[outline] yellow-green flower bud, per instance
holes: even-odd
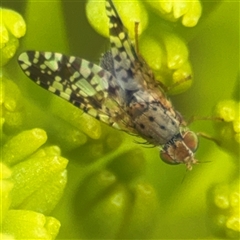
[[[31,155],[31,158],[37,158],[49,156],[59,156],[61,155],[61,151],[59,147],[57,146],[49,146],[47,147],[41,148],[36,151],[36,152]]]
[[[86,229],[89,236],[97,238],[97,236],[103,236],[106,238],[115,238],[119,232],[119,228],[124,220],[124,214],[127,210],[126,207],[128,204],[128,194],[126,190],[123,186],[116,186],[111,192],[98,201],[90,208],[89,208],[83,223]],[[98,220],[96,223],[96,218]],[[91,230],[94,229],[94,231]]]
[[[58,118],[54,125],[54,122],[51,122],[51,124],[48,128],[48,135],[52,140],[53,138],[54,143],[60,146],[62,150],[66,152],[75,149],[79,147],[87,142],[87,136],[79,130],[70,124],[64,121],[60,121],[62,120]]]
[[[51,104],[50,107],[52,113],[69,123],[84,133],[91,138],[96,139],[98,139],[101,135],[101,126],[100,122],[86,114],[83,113],[83,111],[68,103],[57,98],[52,98]],[[64,109],[64,111],[61,110]],[[68,117],[71,116],[70,118]]]
[[[11,180],[11,170],[5,165],[1,162],[0,163],[0,205],[1,209],[0,224],[1,225],[4,218],[8,210],[11,203],[11,191],[13,187],[13,183]]]
[[[168,94],[172,95],[179,94],[185,91],[190,88],[192,84],[192,80],[193,76],[192,69],[190,64],[189,61],[187,61],[178,69],[173,72],[172,77],[172,81],[173,81],[172,85],[170,85],[168,92]]]
[[[4,134],[11,134],[17,131],[21,128],[23,124],[23,120],[25,116],[25,113],[23,105],[23,99],[19,89],[17,85],[12,81],[3,76],[3,77],[0,78],[0,97],[1,117],[3,118],[2,123],[2,127]]]
[[[200,1],[196,0],[191,0],[193,1],[187,1],[188,5],[188,8],[182,19],[182,24],[187,27],[194,27],[198,22],[201,16],[202,11],[202,7]]]
[[[128,221],[124,226],[123,237],[135,239],[143,238],[147,238],[151,237],[151,233],[155,230],[157,219],[158,217],[156,213],[159,207],[159,200],[157,197],[156,191],[150,184],[146,183],[138,183],[133,187],[132,192],[134,196],[134,204],[129,208],[132,208],[127,217]]]
[[[239,111],[237,111],[238,116],[234,119],[233,124],[233,129],[235,133],[236,133],[234,137],[236,142],[239,144],[240,144],[240,118]]]
[[[179,1],[172,1],[168,0],[164,1],[155,1],[147,0],[146,2],[163,18],[167,20],[175,22],[176,21],[180,18],[182,17],[182,24],[187,27],[191,27],[195,26],[198,22],[198,21],[201,16],[202,8],[201,4],[199,0]]]
[[[54,218],[52,217],[47,217],[40,213],[24,210],[9,210],[3,223],[3,224],[2,228],[4,233],[7,233],[12,235],[17,239],[40,239],[53,240],[57,236],[60,226],[60,222]]]
[[[4,163],[11,165],[13,165],[23,160],[34,152],[42,145],[46,142],[47,138],[45,131],[41,129],[35,128],[35,129],[24,131],[15,136],[11,139],[3,146],[2,151],[2,158]]]
[[[235,118],[233,122],[233,128],[236,133],[240,133],[240,118],[238,114],[238,117]]]
[[[220,135],[219,138],[224,147],[228,148],[232,153],[232,150],[238,154],[240,154],[238,152],[240,140],[240,103],[236,101],[232,100],[225,100],[220,102],[216,105],[216,106],[214,110],[214,116],[223,120],[224,122],[225,123],[220,123],[216,122],[215,125],[217,129],[217,133]]]
[[[113,1],[116,8],[123,22],[125,27],[128,29],[130,37],[134,39],[135,33],[135,22],[140,22],[138,31],[140,36],[146,27],[148,23],[148,16],[146,11],[142,3],[138,0],[132,1],[125,0],[123,1]],[[97,32],[104,36],[109,37],[109,20],[105,13],[105,1],[103,0],[100,1],[88,0],[86,7],[86,12],[88,19],[90,23]]]
[[[163,48],[161,44],[155,37],[149,34],[143,34],[139,43],[139,46],[141,54],[145,57],[144,58],[152,70],[160,71],[162,66],[162,62],[165,61],[164,58]]]
[[[229,206],[230,205],[228,196],[229,194],[229,189],[227,185],[222,185],[215,189],[214,196],[214,202],[217,207],[223,209],[227,209]]]
[[[58,173],[54,173],[50,179],[33,193],[32,195],[19,206],[19,208],[24,209],[31,210],[43,213],[47,215],[49,215],[54,209],[61,198],[63,194],[67,181],[67,171],[66,169]]]
[[[234,120],[236,116],[236,111],[237,103],[233,100],[227,100],[219,102],[215,108],[215,112],[214,110],[216,116],[222,119],[226,122],[230,122]]]
[[[26,25],[24,20],[21,15],[16,12],[12,10],[6,9],[1,9],[1,12],[4,24],[6,27],[14,37],[19,38],[23,37],[25,35],[26,31]]]
[[[166,32],[160,34],[165,48],[166,53],[166,57],[167,67],[170,69],[177,69],[181,67],[188,59],[188,50],[185,43],[179,37],[174,34]]]
[[[13,173],[12,178],[15,185],[12,191],[12,208],[24,208],[28,209],[28,207],[32,210],[39,211],[43,211],[43,213],[49,213],[54,207],[58,201],[62,194],[64,188],[66,184],[67,177],[65,169],[67,165],[68,161],[64,158],[60,156],[48,155],[44,157],[40,157],[34,156],[18,164],[13,167]]]
[[[19,38],[20,38],[25,35],[26,29],[26,25],[21,15],[16,12],[12,10],[0,8],[0,15],[2,22],[1,20],[0,27],[0,55],[1,53],[0,66],[1,66],[5,65],[14,55],[19,45],[18,37]]]

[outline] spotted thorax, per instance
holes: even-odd
[[[160,156],[164,162],[171,164],[177,164],[184,163],[189,171],[197,161],[194,157],[194,153],[197,149],[198,141],[196,134],[185,128],[183,119],[179,113],[175,111],[171,103],[167,98],[156,82],[152,72],[142,58],[137,53],[129,38],[128,33],[123,24],[111,0],[106,0],[106,12],[109,19],[109,32],[111,49],[103,55],[99,66],[80,58],[51,52],[26,51],[20,55],[18,61],[25,74],[39,85],[53,93],[70,102],[95,118],[111,126],[125,131],[131,133],[139,135],[155,146],[161,146]]]

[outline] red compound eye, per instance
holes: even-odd
[[[184,133],[183,134],[183,140],[187,147],[193,152],[195,152],[197,150],[198,146],[198,139],[197,135],[194,132],[188,131]]]
[[[169,156],[167,152],[160,151],[160,157],[162,160],[164,162],[171,165],[175,165],[180,164],[180,162],[176,162],[171,156]]]

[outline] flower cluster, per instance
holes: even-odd
[[[1,221],[3,234],[11,235],[16,239],[35,239],[39,238],[44,239],[55,239],[60,227],[59,221],[52,217],[47,217],[55,207],[62,195],[67,181],[67,173],[66,168],[68,160],[60,156],[60,150],[57,146],[41,147],[46,142],[47,138],[46,132],[41,129],[33,129],[21,132],[13,137],[4,144],[1,149],[2,154],[1,175],[2,212]]]
[[[220,184],[215,187],[212,191],[212,204],[214,205],[210,210],[212,214],[214,226],[215,231],[220,235],[224,235],[230,238],[235,238],[235,239],[239,238],[240,234],[240,183],[239,179],[229,184]]]
[[[3,74],[0,81],[1,135],[0,190],[0,194],[1,216],[0,220],[1,230],[0,235],[2,239],[7,239],[11,240],[18,239],[55,239],[58,233],[60,227],[60,223],[56,218],[48,216],[55,207],[62,195],[67,181],[67,173],[66,168],[68,160],[62,157],[59,148],[55,146],[43,147],[47,139],[47,135],[44,130],[37,128],[23,131],[27,126],[27,112],[24,99],[18,86],[10,79],[5,76],[8,74]],[[14,55],[18,46],[18,39],[24,35],[26,30],[26,26],[22,16],[12,10],[4,9],[0,9],[2,22],[1,23],[1,66],[6,64]]]

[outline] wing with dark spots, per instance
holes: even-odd
[[[129,90],[133,90],[139,88],[139,82],[134,79],[135,63],[137,59],[137,55],[133,46],[129,38],[128,33],[121,20],[112,2],[108,0],[106,2],[106,11],[109,18],[109,32],[111,48],[111,53],[113,61],[114,70],[116,78],[120,85],[125,89]]]
[[[114,126],[116,119],[118,119],[118,115],[123,113],[119,97],[120,86],[118,86],[115,78],[111,73],[96,65],[85,60],[72,56],[69,57],[59,53],[31,51],[27,51],[22,53],[19,57],[18,60],[21,67],[27,76],[39,85],[51,92],[70,102],[92,116],[112,126]]]
[[[111,47],[111,52],[115,75],[117,80],[123,89],[134,91],[143,88],[150,88],[152,89],[157,87],[157,85],[152,72],[142,57],[138,55],[129,37],[127,29],[124,26],[111,0],[106,0],[106,11],[109,18],[109,31]]]

